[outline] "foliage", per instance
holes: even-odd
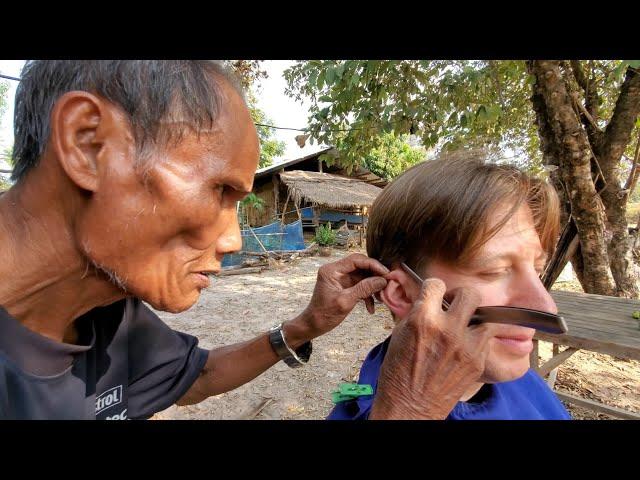
[[[383,178],[392,179],[410,167],[426,159],[426,150],[422,147],[414,147],[409,144],[409,135],[405,135],[397,136],[392,133],[384,134],[380,142],[379,146],[371,150],[364,158],[363,165],[372,172]]]
[[[335,232],[331,229],[331,225],[328,221],[326,225],[327,226],[321,225],[316,229],[315,242],[320,246],[330,246],[335,244],[336,240],[336,236]]]
[[[247,195],[240,203],[245,207],[249,207],[254,209],[259,212],[263,212],[265,207],[265,201],[252,192]]]
[[[507,160],[542,173],[540,146],[531,99],[534,77],[528,74],[524,60],[475,61],[409,60],[348,60],[344,61],[312,60],[298,62],[285,71],[287,94],[299,100],[305,97],[311,101],[308,129],[313,139],[320,143],[335,145],[340,153],[340,161],[346,167],[358,166],[374,150],[380,147],[387,133],[419,135],[424,148],[448,149],[482,147],[488,150],[494,160]],[[628,61],[582,61],[586,74],[591,77],[599,89],[598,121],[602,126],[611,115]]]

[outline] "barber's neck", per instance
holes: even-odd
[[[95,269],[78,248],[73,228],[73,218],[82,201],[81,194],[63,185],[67,180],[57,169],[53,162],[43,161],[39,167],[31,171],[28,176],[0,197],[0,247],[2,251],[2,261],[0,265],[0,305],[25,326],[33,331],[57,341],[75,342],[74,320],[97,306],[110,304],[125,296],[124,292],[111,283],[105,275]]]

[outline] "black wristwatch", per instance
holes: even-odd
[[[311,341],[306,342],[295,351],[290,348],[285,339],[282,328],[282,323],[269,329],[269,340],[272,347],[278,356],[291,368],[297,368],[305,365],[308,361],[312,352],[312,345]]]

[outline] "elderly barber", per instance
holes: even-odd
[[[258,138],[240,87],[220,63],[208,61],[27,61],[15,101],[14,186],[0,198],[0,419],[145,419],[175,403],[185,406],[233,389],[255,378],[281,359],[291,366],[303,365],[311,353],[311,340],[338,326],[361,299],[372,312],[371,295],[385,287],[388,270],[378,262],[358,254],[321,267],[311,302],[299,315],[246,342],[207,351],[197,346],[197,338],[170,329],[143,302],[167,312],[181,312],[191,307],[219,269],[224,254],[242,248],[235,206],[250,190],[259,156]]]

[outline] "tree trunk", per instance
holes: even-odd
[[[611,271],[617,287],[617,295],[632,298],[640,298],[640,290],[638,284],[638,270],[633,260],[633,242],[629,235],[629,231],[626,216],[626,206],[629,193],[624,191],[620,174],[620,160],[631,139],[631,135],[640,111],[640,75],[631,69],[627,69],[627,74],[621,88],[612,117],[604,133],[602,143],[593,148],[598,157],[606,183],[606,187],[600,194],[605,207],[611,238],[608,243],[608,248]]]
[[[560,62],[554,61],[537,60],[528,62],[530,71],[536,78],[534,96],[538,103],[536,113],[543,151],[551,161],[557,162],[559,175],[554,183],[561,183],[564,188],[561,189],[570,205],[571,216],[576,226],[579,238],[583,271],[581,284],[586,292],[607,295],[614,295],[616,291],[609,266],[605,236],[605,218],[604,209],[591,175],[591,167],[593,156],[591,146],[579,119],[574,110],[572,97],[566,86],[560,71]]]

